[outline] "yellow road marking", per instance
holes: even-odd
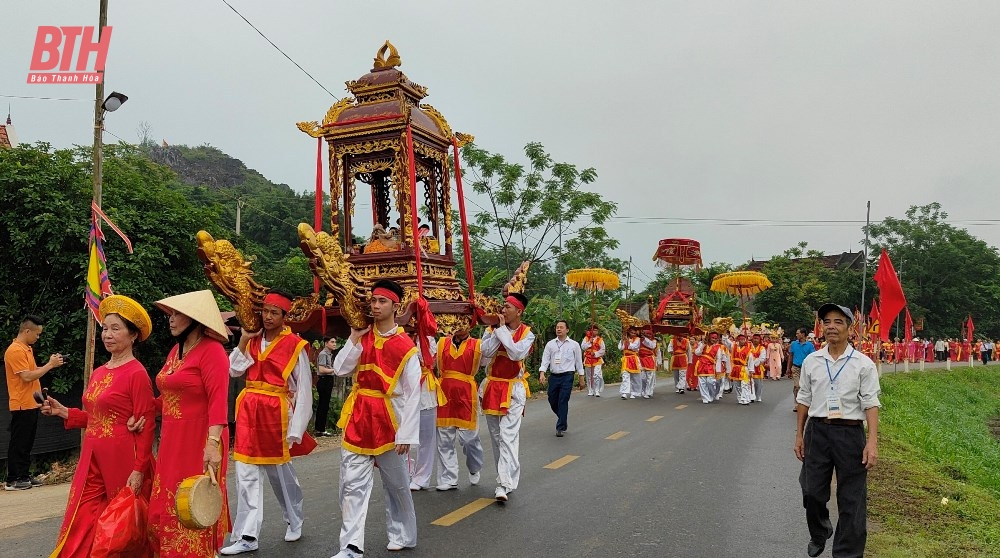
[[[680,410],[685,408],[688,406],[685,404],[681,404],[677,406],[676,405],[675,409]]]
[[[626,431],[619,431],[607,437],[606,439],[611,440],[616,440],[628,435],[630,433]]]
[[[549,464],[544,466],[543,468],[548,469],[557,469],[575,460],[581,456],[575,455],[567,455]]]
[[[432,525],[445,526],[450,526],[495,503],[497,501],[492,498],[480,498],[454,511],[439,518],[431,523]]]
[[[663,416],[654,416],[645,420],[648,422],[655,422],[665,417]]]

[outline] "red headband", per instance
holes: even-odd
[[[522,311],[525,311],[525,306],[520,300],[513,296],[508,295],[505,299],[508,303]]]
[[[373,296],[375,295],[382,296],[390,300],[395,303],[399,303],[400,299],[398,295],[389,289],[382,287],[377,287],[371,291]]]
[[[281,309],[286,313],[290,312],[291,308],[291,300],[277,293],[269,293],[264,297],[263,303],[277,307]]]

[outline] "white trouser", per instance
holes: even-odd
[[[759,378],[755,378],[753,381],[753,395],[757,401],[762,401],[762,395],[763,379]]]
[[[419,429],[419,445],[415,448],[411,447],[408,459],[410,466],[411,482],[423,488],[428,488],[433,469],[436,440],[436,427],[437,407],[420,410]],[[415,452],[417,458],[411,459]]]
[[[342,456],[340,472],[340,504],[343,523],[340,535],[341,551],[351,544],[363,551],[365,543],[365,522],[374,481],[373,470],[376,463],[382,480],[386,506],[386,524],[388,541],[404,547],[415,547],[417,542],[417,527],[414,507],[409,485],[409,476],[403,456],[397,455],[394,448],[375,456],[357,454],[342,448]]]
[[[258,538],[263,519],[263,504],[264,498],[260,474],[262,469],[266,472],[268,479],[281,508],[285,522],[295,531],[300,531],[303,523],[303,494],[293,466],[290,462],[277,465],[257,465],[236,461],[235,468],[238,483],[237,492],[238,496],[237,513],[232,529],[231,540],[236,541],[244,537]]]
[[[513,385],[510,406],[506,415],[484,415],[490,434],[494,459],[497,469],[497,484],[505,488],[508,492],[514,490],[518,487],[520,473],[519,454],[519,431],[526,399],[526,395],[523,383],[516,381]]]
[[[584,367],[585,373],[588,395],[599,395],[603,392],[604,384],[602,365],[599,364],[592,367]]]
[[[478,424],[476,430],[462,429],[454,426],[437,428],[438,480],[438,485],[457,485],[459,465],[457,452],[455,446],[456,438],[460,445],[470,474],[479,472],[483,468],[484,458],[484,450],[479,437]]]
[[[718,394],[718,385],[714,376],[699,376],[698,381],[698,387],[703,403],[710,403],[715,399]]]
[[[641,393],[641,372],[635,372],[631,373],[627,372],[622,372],[622,381],[620,387],[620,395],[629,395],[632,397],[638,397]]]
[[[652,396],[656,381],[656,370],[643,370],[640,375],[641,381],[641,387],[640,391],[643,396]]]
[[[722,376],[721,386],[720,391],[732,390],[733,386],[727,374]]]
[[[686,375],[686,369],[677,369],[673,370],[674,376],[675,389],[679,391],[683,391],[687,388]]]
[[[731,380],[737,399],[738,403],[749,403],[751,398],[750,395],[750,389],[749,382],[735,380]]]

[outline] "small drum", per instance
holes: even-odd
[[[179,521],[185,526],[191,529],[205,529],[212,526],[218,521],[222,511],[223,503],[222,494],[219,486],[216,481],[213,469],[209,466],[207,473],[186,478],[180,484],[176,493],[175,500],[176,511]]]

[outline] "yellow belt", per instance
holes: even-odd
[[[395,414],[392,409],[388,394],[378,390],[366,388],[360,388],[355,383],[342,408],[340,418],[337,423],[337,427],[342,430],[346,427],[358,395],[382,399],[385,403],[393,425],[398,431],[398,426]]]
[[[277,386],[266,382],[254,381],[246,381],[246,391],[253,393],[257,393],[277,396],[289,394],[287,387],[283,386]]]
[[[526,378],[518,378],[506,379],[488,375],[486,380],[493,381],[497,381],[512,384],[516,382],[519,382],[523,383],[526,393],[526,398],[530,397],[531,394],[529,385]]]
[[[426,381],[427,385],[429,391],[436,393],[438,406],[445,406],[447,402],[447,399],[443,393],[439,388],[440,384],[436,376],[429,370],[425,370],[422,375],[421,382]]]

